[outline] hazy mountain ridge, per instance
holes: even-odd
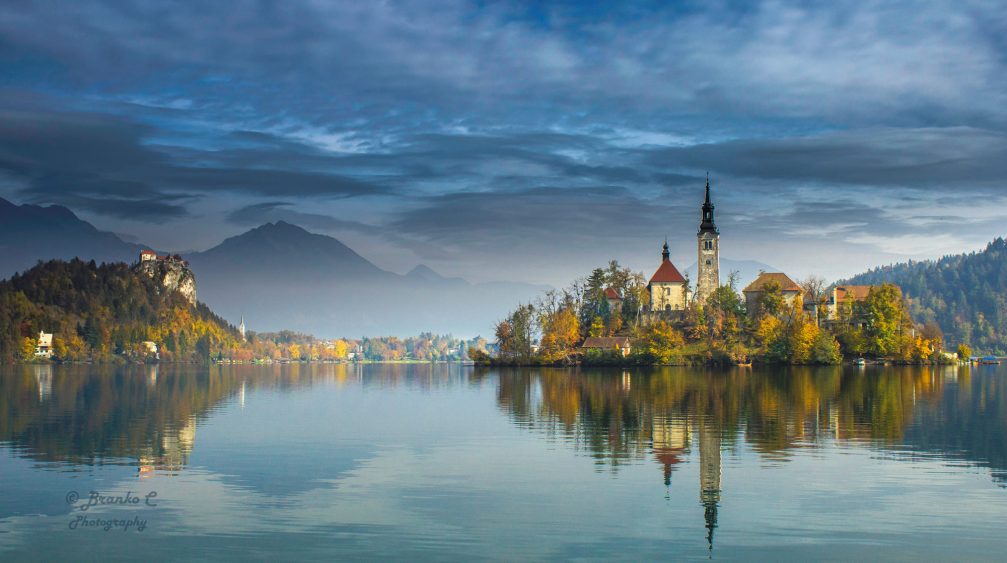
[[[981,251],[948,256],[932,261],[912,261],[879,267],[852,277],[839,283],[866,284],[895,283],[901,287],[910,304],[910,312],[917,320],[936,322],[944,332],[948,344],[955,345],[962,343],[970,344],[977,351],[1003,354],[1007,353],[1007,242],[1002,238],[996,238]]]
[[[531,300],[545,290],[546,286],[506,282],[472,284],[461,278],[443,276],[422,264],[403,276],[379,268],[333,237],[308,232],[300,227],[280,221],[261,226],[226,240],[216,247],[189,256],[197,277],[200,297],[226,318],[244,317],[250,329],[263,330],[291,329],[323,336],[353,336],[383,334],[406,335],[429,331],[462,335],[489,334],[495,321],[502,317],[514,302]]]
[[[405,335],[431,331],[473,336],[488,333],[514,302],[531,301],[549,286],[510,282],[471,283],[459,277],[445,277],[421,263],[403,276],[378,267],[338,240],[283,221],[265,224],[227,239],[205,251],[185,254],[195,275],[199,300],[234,323],[243,316],[252,330],[291,329],[323,336]],[[4,278],[33,267],[38,261],[79,258],[85,261],[134,263],[143,245],[125,242],[113,233],[101,231],[63,206],[16,205],[0,198],[0,275]]]
[[[39,260],[61,259],[68,260],[78,257],[98,262],[133,261],[143,246],[123,241],[113,233],[99,230],[89,223],[79,218],[69,209],[60,205],[40,206],[27,204],[17,205],[0,197],[0,280],[35,266]]]

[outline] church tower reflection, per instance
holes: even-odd
[[[666,487],[671,487],[671,478],[676,466],[686,459],[689,453],[693,434],[698,438],[699,456],[700,501],[703,506],[708,548],[712,551],[714,532],[717,526],[717,514],[721,492],[721,451],[722,439],[720,429],[714,421],[701,418],[693,424],[685,418],[655,416],[652,422],[651,439],[652,456],[663,466],[664,483]]]
[[[721,438],[720,431],[709,421],[701,420],[699,424],[700,476],[700,500],[704,507],[708,546],[712,551],[714,531],[717,526],[717,511],[720,500],[721,486]]]

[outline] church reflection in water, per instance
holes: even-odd
[[[704,513],[708,544],[712,549],[722,494],[722,455],[741,444],[768,460],[788,459],[798,449],[820,447],[827,442],[854,443],[890,451],[895,455],[920,453],[989,468],[996,484],[1007,484],[1007,386],[999,384],[1007,368],[830,368],[735,369],[718,371],[690,368],[668,368],[631,370],[475,369],[454,365],[365,365],[215,366],[204,368],[157,366],[106,367],[37,365],[0,368],[0,442],[17,455],[38,461],[88,465],[117,464],[137,467],[139,475],[183,472],[195,447],[199,423],[221,407],[244,408],[257,389],[289,389],[320,384],[367,387],[458,388],[494,387],[496,406],[516,425],[556,440],[614,470],[628,463],[657,463],[663,474],[662,494],[669,495],[678,468],[698,461],[698,499]]]
[[[973,378],[968,367],[888,368],[884,371],[836,368],[737,369],[720,371],[680,368],[614,372],[602,370],[500,370],[489,373],[499,378],[498,401],[518,425],[551,436],[561,436],[577,449],[616,468],[630,461],[651,459],[660,464],[667,497],[677,468],[698,458],[698,499],[704,515],[708,546],[712,550],[722,495],[722,454],[742,442],[766,460],[788,459],[797,449],[819,447],[826,442],[852,442],[897,452],[922,451],[990,467],[994,479],[1003,486],[1007,454],[1007,442],[982,440],[981,435],[1003,435],[1007,422],[996,413],[1007,413],[1007,387],[998,385],[996,374]]]

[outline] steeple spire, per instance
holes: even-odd
[[[668,244],[667,239],[666,239],[663,246],[662,257],[663,261],[669,261],[670,259],[670,252]]]
[[[719,233],[714,220],[714,206],[711,199],[709,175],[707,172],[707,177],[705,189],[705,200],[702,209],[702,220],[699,231],[700,234],[707,232]]]

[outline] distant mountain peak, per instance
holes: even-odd
[[[211,249],[192,255],[191,260],[205,270],[215,268],[214,264],[225,266],[233,271],[254,270],[265,273],[291,275],[299,271],[302,280],[317,279],[327,279],[331,276],[386,276],[390,274],[379,268],[334,237],[310,232],[299,226],[283,221],[264,224],[227,239]]]
[[[438,283],[445,282],[467,284],[469,283],[462,278],[458,277],[446,277],[432,269],[424,264],[419,264],[407,273],[405,277],[412,279]]]
[[[28,268],[40,260],[81,258],[85,260],[94,259],[98,261],[131,261],[141,247],[124,241],[112,233],[99,230],[89,223],[81,219],[69,209],[60,205],[43,206],[31,204],[18,205],[0,197],[0,256],[0,278]]]
[[[430,277],[434,277],[439,279],[443,279],[443,276],[424,264],[419,264],[407,273],[406,276],[413,277],[422,277],[426,278]]]

